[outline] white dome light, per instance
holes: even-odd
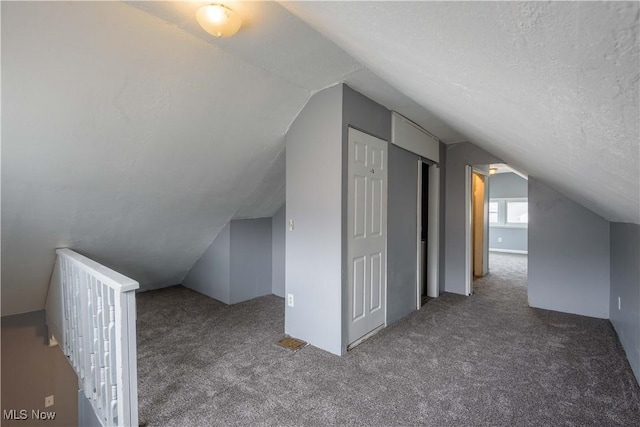
[[[221,4],[211,4],[199,8],[196,15],[197,20],[204,30],[213,36],[223,38],[228,37],[234,34],[240,29],[242,22],[238,14],[231,9]]]

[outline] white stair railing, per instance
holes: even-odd
[[[97,418],[103,426],[138,426],[136,344],[136,319],[135,290],[140,287],[137,282],[68,249],[58,249],[56,262],[46,303],[47,321],[51,333],[56,338],[77,374],[84,395],[91,404]]]

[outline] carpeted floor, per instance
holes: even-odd
[[[310,346],[293,353],[274,344],[283,336],[284,300],[272,295],[230,307],[180,286],[138,294],[138,364],[140,420],[151,426],[250,425],[359,425],[382,426],[411,425],[455,426],[501,425],[506,426],[635,426],[640,425],[640,390],[609,321],[528,308],[526,294],[526,256],[491,254],[490,275],[475,282],[475,294],[470,297],[445,294],[340,358]]]

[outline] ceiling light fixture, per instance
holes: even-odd
[[[496,167],[490,167],[489,170],[489,174],[492,175],[496,174],[498,170],[498,168]]]
[[[231,9],[222,4],[216,3],[200,7],[197,11],[196,16],[198,22],[202,27],[206,31],[213,36],[223,38],[231,36],[237,32],[241,28],[242,21],[239,15]]]

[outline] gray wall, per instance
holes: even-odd
[[[387,109],[344,85],[337,85],[315,94],[293,123],[286,137],[286,156],[287,220],[295,220],[295,230],[286,232],[286,294],[294,294],[295,306],[286,308],[285,332],[335,354],[342,354],[346,351],[345,330],[342,320],[346,302],[346,260],[343,256],[346,251],[346,239],[342,231],[346,228],[348,127],[350,126],[385,140],[389,142],[391,129],[391,115]]]
[[[610,285],[609,254],[610,239],[609,232],[609,222],[536,179],[530,176],[528,181],[529,209],[529,227],[528,290],[529,304],[534,307],[601,318],[609,318]]]
[[[389,144],[388,210],[387,265],[387,323],[390,324],[403,317],[415,310],[417,305],[416,296],[417,223],[416,219],[417,205],[418,156],[395,145]]]
[[[445,291],[464,295],[465,288],[465,165],[484,165],[494,163],[503,163],[500,159],[472,144],[466,143],[451,144],[447,146],[446,161],[446,178],[444,199],[446,204],[444,217],[445,223],[445,249],[444,254],[445,286]]]
[[[285,275],[286,221],[286,205],[283,205],[272,218],[272,293],[280,297],[285,297]]]
[[[508,252],[513,251],[517,253],[528,251],[528,233],[527,228],[519,228],[503,226],[489,226],[489,250],[496,250]],[[498,242],[498,238],[502,238],[502,242]]]
[[[236,220],[231,221],[230,261],[231,271],[230,304],[236,303],[272,293],[272,258],[271,254],[272,242],[272,218],[260,218],[258,219]]]
[[[287,220],[294,220],[294,230],[286,232],[285,264],[286,280],[286,293],[294,294],[295,306],[285,308],[285,333],[304,340],[315,346],[336,354],[342,354],[342,150],[342,84],[317,92],[302,110],[291,126],[286,136],[286,210]]]
[[[640,225],[623,223],[610,223],[610,230],[610,319],[626,352],[627,357],[638,381],[640,382]],[[618,311],[618,296],[622,302]]]
[[[93,409],[91,401],[86,397],[84,390],[79,390],[77,394],[78,396],[78,403],[77,401],[78,409],[78,421],[77,425],[84,427],[102,427],[102,424]]]
[[[528,189],[527,180],[516,174],[511,172],[507,173],[501,173],[490,176],[489,183],[490,198],[526,198],[528,194]]]
[[[24,314],[2,317],[1,322],[1,334],[2,386],[1,394],[2,410],[17,409],[26,409],[31,415],[31,410],[56,411],[55,420],[44,422],[43,425],[60,426],[78,425],[78,380],[76,375],[59,346],[47,347],[47,333],[44,310]],[[34,425],[28,421],[2,419],[2,426],[17,426]],[[48,408],[44,408],[44,397],[54,394],[54,405]]]
[[[231,299],[230,295],[231,279],[231,266],[230,261],[231,253],[230,251],[231,227],[229,222],[218,235],[214,241],[191,269],[182,282],[183,286],[187,287],[230,305]]]
[[[489,232],[489,246],[490,250],[512,251],[526,252],[528,248],[528,233],[526,227],[521,228],[496,225],[490,225]],[[514,173],[509,172],[492,175],[489,180],[489,186],[490,198],[528,198],[527,180]],[[498,242],[498,237],[502,238],[502,242]]]
[[[217,48],[179,27],[123,2],[1,2],[1,44],[2,66],[1,253],[2,285],[1,312],[6,315],[42,309],[55,259],[55,248],[68,247],[141,283],[141,290],[178,284],[236,212],[251,218],[271,216],[284,201],[279,190],[265,201],[263,189],[276,189],[280,175],[269,170],[283,146],[283,132],[310,97],[310,91],[327,84],[340,73],[327,75],[326,58],[308,54],[310,48],[327,53],[334,70],[352,68],[353,61],[334,44],[274,4],[263,6],[304,36],[283,53],[287,64],[268,55],[250,55]]]
[[[258,219],[232,220],[227,224],[214,241],[192,268],[182,282],[184,286],[197,291],[227,304],[232,304],[272,293],[272,218],[260,218]]]

